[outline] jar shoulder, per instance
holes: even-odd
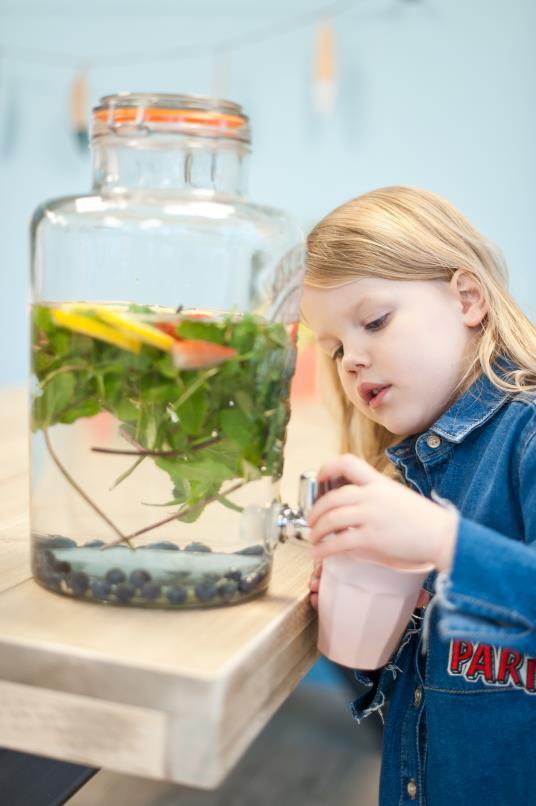
[[[146,228],[149,219],[155,227],[159,221],[169,227],[175,224],[180,227],[185,223],[191,225],[207,223],[213,228],[225,229],[232,225],[233,230],[257,228],[262,235],[284,236],[297,242],[303,239],[303,231],[299,222],[283,210],[267,205],[255,203],[244,197],[202,191],[185,193],[141,192],[105,194],[92,193],[82,195],[61,197],[44,202],[36,210],[32,219],[32,229],[35,235],[41,227],[58,227],[71,229],[86,229],[92,225],[118,227],[124,222],[125,226]]]

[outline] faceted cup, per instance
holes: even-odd
[[[431,564],[392,564],[385,558],[366,557],[355,552],[346,552],[324,559],[320,584],[318,604],[319,624],[318,649],[329,659],[344,666],[369,670],[383,667],[396,648],[416,604],[423,581],[434,568]]]

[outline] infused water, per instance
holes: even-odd
[[[274,541],[273,520],[267,515],[277,507],[286,427],[289,416],[289,387],[294,367],[296,326],[267,321],[258,315],[88,302],[35,305],[33,311],[32,512],[34,576],[41,585],[63,594],[103,603],[157,607],[189,607],[237,603],[265,590],[269,582]]]

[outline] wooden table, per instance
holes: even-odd
[[[45,591],[32,581],[29,565],[29,548],[26,401],[25,394],[17,390],[0,394],[0,746],[122,772],[206,788],[216,787],[316,659],[316,618],[308,603],[307,582],[311,569],[308,546],[291,541],[277,548],[269,593],[237,607],[178,612],[110,607],[72,600]],[[289,503],[295,504],[299,471],[315,468],[333,449],[334,443],[327,416],[318,405],[296,400],[289,426],[283,492]]]

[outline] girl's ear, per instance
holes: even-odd
[[[481,285],[474,275],[468,271],[463,269],[458,269],[451,278],[450,285],[451,289],[458,299],[464,324],[469,327],[476,327],[481,323],[487,312],[487,303]]]

